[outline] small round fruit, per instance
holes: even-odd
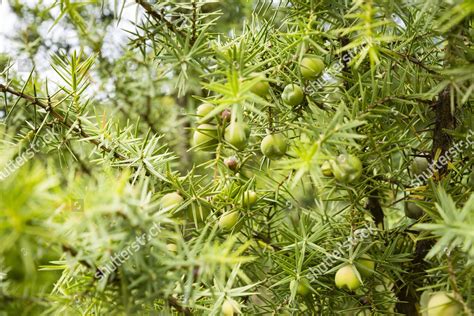
[[[264,98],[268,95],[270,90],[270,86],[266,79],[265,75],[261,74],[252,74],[252,79],[257,78],[259,79],[250,89],[251,92],[263,98]]]
[[[427,316],[453,316],[460,315],[461,309],[460,304],[453,300],[453,295],[443,292],[438,292],[431,296],[429,300],[427,308]]]
[[[361,176],[362,172],[362,164],[359,158],[353,155],[342,154],[337,157],[336,161],[332,161],[331,164],[333,174],[337,181],[347,184],[351,183],[356,180]]]
[[[207,103],[203,103],[197,108],[196,112],[197,116],[201,118],[200,122],[205,122],[201,119],[203,118],[213,111],[215,109],[214,105]],[[208,121],[212,120],[210,119],[206,120]]]
[[[220,217],[218,224],[221,229],[225,231],[229,231],[232,230],[237,223],[240,217],[238,212],[236,211],[229,211],[225,213]]]
[[[256,203],[258,198],[256,192],[251,190],[250,190],[243,192],[242,203],[244,207],[250,207]]]
[[[228,109],[224,109],[221,113],[221,119],[226,122],[230,121],[231,117],[231,111]]]
[[[231,170],[233,171],[237,170],[239,162],[237,158],[238,157],[232,156],[224,160],[224,164]]]
[[[368,255],[367,254],[363,254],[357,261],[356,259],[356,265],[359,272],[362,276],[367,277],[371,276],[374,272],[375,267],[375,263],[372,258]]]
[[[415,202],[409,201],[408,200],[405,204],[405,215],[410,218],[416,220],[423,216],[424,212],[422,208],[418,206]]]
[[[236,122],[232,122],[225,130],[225,140],[233,146],[240,150],[242,150],[247,146],[248,142],[248,138],[250,133],[250,130],[247,125],[248,124]]]
[[[429,166],[429,163],[427,159],[423,157],[415,157],[412,162],[411,167],[411,169],[414,175],[419,175],[423,173]]]
[[[217,128],[215,125],[207,124],[200,124],[197,128],[193,136],[194,145],[200,149],[204,151],[210,151],[215,149],[218,143],[217,136]]]
[[[261,151],[263,155],[270,159],[278,159],[282,157],[286,152],[287,148],[287,144],[286,139],[282,134],[272,134],[264,137],[261,143]]]
[[[233,316],[234,314],[234,301],[230,299],[226,299],[223,304],[221,310],[223,315],[226,316]]]
[[[330,164],[329,161],[324,161],[324,162],[321,167],[321,171],[324,176],[328,177],[332,177],[333,175],[332,169]]]
[[[296,282],[298,282],[297,291],[296,289],[297,294],[302,295],[300,296],[305,296],[311,293],[311,290],[310,285],[307,279],[305,278],[301,278]]]
[[[184,201],[183,197],[178,193],[177,192],[173,192],[171,193],[166,194],[161,198],[160,203],[162,208],[165,209],[170,210],[175,208],[181,205]]]
[[[323,60],[316,56],[307,56],[302,59],[300,63],[300,67],[301,75],[306,79],[315,79],[321,74],[325,67]]]
[[[304,93],[300,86],[299,86],[295,84],[290,84],[285,87],[283,92],[281,96],[284,103],[291,106],[296,106],[302,103],[304,99]]]
[[[335,283],[338,288],[346,288],[352,291],[358,289],[361,285],[361,284],[357,276],[355,271],[355,267],[352,265],[345,265],[336,272],[335,279]]]

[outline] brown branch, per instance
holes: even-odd
[[[434,109],[436,117],[433,135],[433,146],[431,155],[432,161],[435,157],[437,151],[441,150],[440,154],[443,155],[449,148],[452,141],[450,136],[446,133],[445,129],[452,129],[454,125],[454,118],[451,112],[450,101],[449,86],[439,94],[439,98],[434,105]],[[419,296],[416,291],[417,285],[413,283],[404,284],[401,282],[396,282],[397,289],[396,293],[398,300],[396,304],[396,311],[408,315],[416,315],[417,311],[416,307],[419,300]],[[423,260],[433,245],[433,240],[421,240],[416,243],[415,255],[411,263],[412,264],[408,271],[412,275],[416,275],[425,276],[425,268],[427,263]],[[446,168],[443,166],[441,172]]]
[[[440,75],[439,74],[438,72],[434,70],[429,68],[426,66],[420,61],[414,57],[412,56],[400,54],[400,55],[421,68],[427,71],[428,73],[436,75]]]
[[[414,64],[425,70],[429,73],[434,75],[438,75],[440,74],[436,71],[428,67],[422,62],[420,61],[416,58],[412,56],[391,50],[389,51],[399,56],[400,57],[402,57]],[[398,62],[397,59],[396,62]]]
[[[369,194],[368,201],[365,207],[371,214],[377,227],[381,226],[382,230],[384,227],[384,214],[379,200],[380,198],[379,193],[377,189],[375,189]]]
[[[437,165],[437,161],[433,161],[439,157],[443,156],[450,148],[452,144],[452,139],[447,131],[455,129],[455,119],[454,114],[451,110],[451,95],[450,91],[451,87],[448,86],[438,94],[438,99],[433,105],[435,113],[435,125],[433,131],[433,144],[431,154],[432,165]],[[395,284],[398,288],[396,293],[398,300],[396,307],[396,311],[407,315],[417,315],[416,306],[419,300],[419,294],[416,293],[416,284],[410,283],[405,285],[400,281]],[[421,240],[416,243],[415,255],[411,263],[411,267],[407,272],[413,275],[419,275],[421,280],[426,277],[425,268],[428,264],[423,260],[434,244],[434,240]],[[445,62],[450,65],[455,58],[451,55],[451,51],[457,46],[454,39],[450,38],[446,50]],[[447,172],[446,165],[438,169],[440,178]]]
[[[82,159],[79,154],[72,149],[72,147],[68,148],[70,149],[71,153],[76,160],[78,161],[82,171],[88,175],[91,176],[92,174],[91,169],[87,165]]]
[[[196,31],[197,32],[196,26],[197,18],[197,8],[196,1],[194,0],[192,2],[193,11],[192,18],[192,31],[191,44],[192,46],[195,42],[197,37]]]
[[[417,292],[417,288],[421,287],[422,285],[412,281],[406,283],[401,279],[395,282],[395,292],[398,299],[395,308],[396,311],[404,315],[418,315],[417,307],[419,300],[419,295]],[[431,240],[421,240],[416,243],[415,250],[415,255],[410,263],[410,267],[407,272],[410,276],[420,280],[424,279],[425,271],[427,264],[424,260],[424,258],[433,245],[435,243]]]
[[[151,109],[151,99],[150,95],[147,95],[146,100],[146,110],[144,114],[143,115],[140,111],[139,114],[145,121],[149,127],[151,131],[155,134],[159,134],[159,132],[156,128],[150,117]]]
[[[37,98],[15,90],[7,86],[0,84],[0,92],[7,92],[11,94],[19,97],[25,100],[34,105],[38,106],[43,109],[50,113],[60,124],[70,129],[72,128],[74,124],[68,120],[62,115],[56,111],[50,105],[45,103],[41,101]],[[92,144],[96,146],[104,152],[111,153],[113,154],[114,158],[121,160],[127,160],[128,158],[120,153],[106,146],[102,143],[97,140],[92,138],[92,136],[83,131],[82,128],[76,126],[74,129],[76,133],[85,139]],[[142,165],[148,176],[154,174],[150,170],[150,168],[145,164]],[[140,168],[137,166],[133,166],[131,167],[137,170]]]
[[[438,154],[443,157],[450,148],[452,144],[452,137],[445,131],[450,130],[454,130],[455,126],[455,119],[453,114],[451,111],[451,103],[450,88],[449,86],[440,92],[438,99],[434,106],[435,114],[435,124],[433,132],[433,144],[431,154],[431,158],[434,164]],[[446,172],[447,168],[447,165],[443,165],[438,171],[442,174]]]
[[[176,298],[169,296],[167,302],[168,300],[168,304],[179,312],[185,315],[193,315],[189,308],[181,306]]]
[[[409,95],[400,95],[396,96],[387,96],[383,98],[382,98],[374,103],[368,105],[367,108],[366,112],[370,111],[378,106],[388,102],[397,100],[398,99],[408,101],[412,101],[422,103],[428,105],[433,105],[432,101],[430,100],[422,99],[418,98],[414,98]]]
[[[78,252],[73,248],[67,245],[63,244],[62,246],[62,250],[65,252],[69,253],[71,256],[76,257]],[[84,266],[90,269],[93,269],[93,267],[86,261],[82,259],[79,259],[78,262]]]
[[[189,308],[181,306],[175,297],[169,296],[167,300],[168,304],[175,309],[180,313],[188,316],[193,315]],[[77,254],[77,251],[74,249],[68,246],[63,244],[62,247],[63,251],[70,253],[74,258]],[[79,260],[78,262],[88,268],[92,268],[90,264],[84,260]],[[98,269],[96,269],[96,272],[101,273],[103,273]]]
[[[15,90],[7,86],[0,84],[0,91],[9,93],[9,94],[17,96],[27,101],[32,104],[40,107],[48,112],[64,126],[69,129],[74,125],[69,121],[62,115],[56,111],[50,105],[45,103],[41,101],[37,98]],[[81,129],[79,129],[78,134],[82,137],[88,139],[89,142],[93,144],[107,152],[112,152],[112,150],[104,145],[96,139],[92,139],[90,135],[85,132]],[[114,157],[120,159],[125,159],[127,158],[115,151],[113,151]]]
[[[148,14],[154,18],[157,21],[165,24],[168,29],[175,33],[180,35],[186,38],[186,34],[182,31],[176,28],[175,24],[174,24],[170,21],[161,13],[153,9],[152,5],[146,1],[140,0],[135,0],[137,4],[141,6],[146,12]]]

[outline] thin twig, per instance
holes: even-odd
[[[8,93],[19,97],[27,101],[32,104],[40,107],[50,113],[55,118],[63,125],[68,128],[71,128],[74,124],[69,121],[62,115],[56,111],[49,105],[41,101],[37,98],[31,96],[19,91],[17,91],[7,86],[0,84],[0,91],[3,92],[8,92]],[[78,132],[79,135],[86,139],[93,144],[107,152],[112,152],[112,149],[107,147],[96,139],[92,139],[90,135],[89,135],[81,129]],[[114,157],[120,159],[126,159],[126,157],[115,151],[113,151]]]
[[[76,133],[89,142],[96,146],[104,152],[111,153],[113,154],[114,158],[124,161],[129,159],[122,154],[108,147],[82,130],[82,128],[72,128],[74,124],[68,120],[62,115],[56,111],[49,105],[41,101],[37,98],[33,97],[22,92],[17,91],[7,86],[0,84],[0,92],[7,92],[11,94],[19,97],[27,101],[32,104],[40,107],[48,112],[61,124],[69,129],[73,129]],[[142,164],[143,167],[147,175],[150,175],[154,173],[146,164]],[[137,170],[139,169],[138,165],[133,167]]]
[[[193,315],[189,308],[181,306],[177,300],[177,299],[171,296],[169,296],[167,301],[169,305],[176,309],[179,313],[183,313],[185,315]]]
[[[197,8],[196,1],[194,0],[192,2],[193,11],[192,18],[192,31],[191,44],[192,46],[195,42],[197,37],[197,30],[196,26],[197,22]]]
[[[392,50],[389,51],[392,53],[394,53],[399,56],[402,57],[418,66],[423,69],[427,71],[429,73],[434,75],[438,75],[440,74],[436,71],[430,68],[425,65],[420,61],[416,58],[412,56],[405,54],[400,53]]]
[[[175,24],[174,24],[170,21],[161,13],[153,9],[152,5],[146,1],[140,0],[136,0],[136,3],[142,7],[143,7],[146,12],[156,20],[165,24],[167,28],[171,30],[171,31],[184,37],[187,35],[182,31],[176,28]]]
[[[408,101],[412,101],[422,103],[428,105],[432,105],[432,101],[430,100],[415,98],[408,95],[399,95],[397,96],[387,96],[367,106],[367,108],[366,112],[370,111],[378,106],[388,102],[393,101],[398,99]]]

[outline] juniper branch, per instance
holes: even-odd
[[[122,154],[108,147],[104,144],[95,139],[90,135],[80,128],[73,128],[74,123],[69,120],[64,116],[58,112],[49,104],[43,102],[37,98],[26,94],[22,92],[15,90],[10,87],[0,84],[0,91],[10,93],[8,94],[14,95],[23,99],[30,103],[43,109],[50,113],[55,118],[59,121],[59,123],[69,129],[73,129],[75,133],[85,139],[92,144],[96,146],[103,152],[110,153],[117,159],[121,161],[129,160],[129,158]],[[148,165],[144,163],[143,166],[144,169],[147,173],[147,175],[151,175],[155,173]],[[134,166],[135,170],[139,167]],[[80,118],[78,117],[78,121],[80,122]]]
[[[23,99],[36,106],[38,106],[51,114],[55,118],[64,126],[68,128],[73,128],[73,123],[68,120],[62,115],[56,111],[54,109],[50,104],[47,104],[34,97],[13,89],[0,83],[0,91],[9,93],[9,94],[17,96]],[[81,129],[78,131],[74,129],[80,136],[86,139],[91,143],[98,147],[107,152],[112,152],[112,150],[98,141],[94,139],[88,134]],[[113,153],[114,157],[120,159],[124,160],[126,157],[115,151]]]
[[[170,21],[161,13],[153,9],[152,5],[146,1],[140,0],[136,0],[136,3],[140,5],[146,12],[148,14],[154,18],[157,21],[165,24],[168,29],[174,33],[184,37],[186,37],[186,34],[181,30],[177,29],[175,25]]]

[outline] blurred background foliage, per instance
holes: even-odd
[[[419,188],[410,186],[414,175],[410,166],[415,155],[437,157],[435,126],[441,127],[451,146],[465,139],[474,128],[472,109],[473,61],[472,1],[314,1],[310,0],[276,1],[69,1],[11,1],[7,3],[19,26],[3,39],[12,45],[0,57],[1,84],[0,173],[12,161],[30,152],[31,144],[42,144],[32,159],[0,181],[0,310],[6,314],[51,315],[219,314],[224,301],[231,298],[238,302],[243,314],[347,315],[414,314],[426,307],[420,294],[424,291],[453,290],[467,315],[472,311],[472,262],[473,175],[472,144],[460,146],[446,173],[436,175]],[[251,130],[249,146],[240,152],[222,140],[213,153],[196,150],[191,140],[199,120],[195,109],[205,101],[214,104],[217,114],[226,109],[244,118]],[[323,275],[310,283],[310,296],[297,295],[298,282],[357,230],[368,225],[377,229],[377,234],[359,243]],[[334,272],[343,264],[352,262],[364,254],[371,254],[378,271],[355,293],[334,288]],[[343,185],[323,175],[320,164],[345,152],[356,154],[364,164],[363,178],[353,185]],[[107,279],[94,278],[97,271],[156,223],[161,227],[158,237],[151,239]],[[260,156],[260,141],[269,131],[285,133],[291,146],[285,159],[270,162]],[[321,55],[327,67],[322,81],[304,81],[297,65],[305,53]],[[281,102],[280,94],[289,82],[304,86],[305,98],[301,106],[291,107]],[[160,198],[177,190],[186,201],[175,213],[192,214],[183,217],[161,211]],[[238,209],[240,230],[228,235],[217,227],[222,213]],[[254,72],[264,73],[272,89],[268,98],[260,98],[250,91]],[[405,200],[415,199],[425,215],[418,221],[404,215]],[[455,122],[451,125],[440,125],[439,102],[448,104]],[[245,190],[256,190],[259,202],[251,209],[241,205]],[[240,166],[235,172],[228,169],[223,159],[236,155]],[[373,202],[383,209],[382,219],[374,214]],[[204,223],[198,219],[202,213],[211,214]],[[342,57],[351,53],[350,64]]]

